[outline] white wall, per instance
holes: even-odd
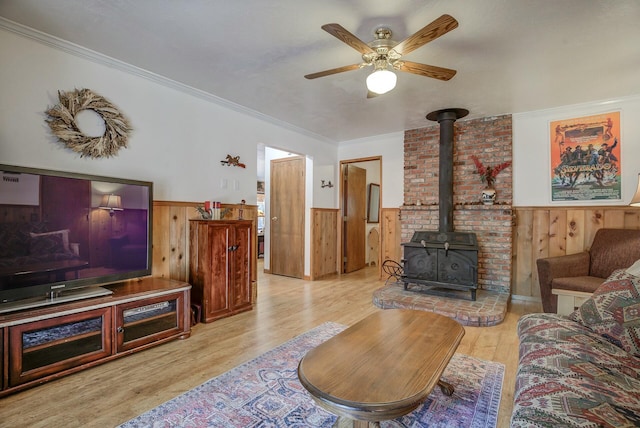
[[[0,50],[2,57],[0,72],[0,163],[154,181],[154,200],[195,201],[216,200],[228,203],[239,203],[243,198],[250,204],[256,204],[256,148],[259,143],[311,156],[314,166],[336,165],[337,161],[337,146],[322,139],[249,113],[241,108],[231,108],[228,103],[159,77],[152,81],[150,73],[110,60],[101,56],[101,62],[94,59],[98,55],[90,50],[85,57],[80,56],[77,49],[72,54],[0,27]],[[112,102],[130,121],[134,129],[129,140],[129,147],[119,151],[116,157],[105,159],[83,158],[67,149],[53,137],[45,121],[45,109],[58,103],[57,90],[68,91],[87,87]],[[240,157],[240,161],[246,164],[246,169],[221,165],[227,154]],[[226,189],[221,185],[226,178]]]
[[[640,116],[640,95],[632,95],[623,98],[595,101],[590,103],[516,114],[513,115],[513,206],[592,205],[625,205],[629,203],[637,187],[640,170],[640,122],[636,118]],[[551,121],[597,114],[621,110],[622,201],[593,201],[553,203],[551,199],[550,180],[549,126]],[[379,155],[383,156],[382,169],[382,208],[400,207],[403,203],[404,151],[404,132],[342,142],[338,149],[338,160],[346,160]]]
[[[399,207],[403,204],[404,172],[404,132],[388,134],[373,137],[341,142],[338,151],[338,157],[339,161],[376,156],[382,156],[382,181],[381,179],[382,208],[395,208]]]
[[[640,94],[623,98],[599,101],[513,115],[513,206],[547,206],[560,205],[564,206],[579,205],[627,205],[635,192],[638,182],[638,173],[640,173],[640,120]],[[612,111],[621,111],[621,138],[620,143],[621,151],[622,201],[574,201],[552,202],[550,182],[550,121],[569,119],[609,112]],[[603,84],[601,81],[593,84]]]

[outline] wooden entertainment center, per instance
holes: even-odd
[[[151,277],[138,280],[131,280],[103,286],[112,291],[110,295],[14,312],[0,315],[0,397],[8,395],[69,374],[178,338],[183,339],[189,337],[191,332],[190,311],[190,284],[179,281]]]

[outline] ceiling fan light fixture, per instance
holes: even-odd
[[[377,69],[367,77],[366,82],[367,87],[369,91],[373,92],[380,95],[388,92],[395,88],[397,80],[396,74],[389,70],[385,69]]]

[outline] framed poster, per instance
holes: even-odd
[[[621,200],[621,160],[620,111],[570,119],[550,122],[551,184],[552,201],[576,201]]]

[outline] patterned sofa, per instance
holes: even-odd
[[[568,317],[555,314],[543,313],[525,315],[519,320],[518,327],[520,360],[517,373],[513,413],[511,419],[511,427],[640,427],[640,261],[628,269],[620,269],[613,272],[585,303]]]

